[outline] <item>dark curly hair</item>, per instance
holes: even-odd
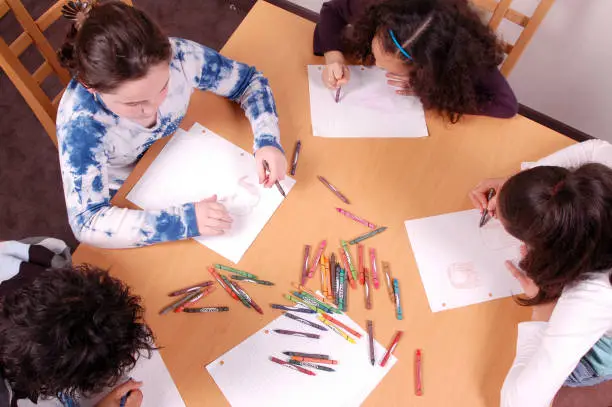
[[[12,292],[0,299],[0,369],[4,378],[8,381],[14,392],[29,398],[54,397],[60,392],[71,395],[79,394],[88,395],[101,392],[104,388],[114,386],[129,369],[133,368],[140,355],[148,357],[154,348],[152,332],[143,321],[143,311],[139,297],[132,294],[127,286],[104,271],[89,265],[45,271],[30,284]]]
[[[518,302],[523,305],[537,305],[553,301],[559,298],[564,288],[570,284],[587,278],[591,272],[609,272],[612,267],[612,169],[602,164],[591,163],[572,170],[559,167],[537,167],[514,175],[501,188],[498,198],[498,212],[508,232],[526,244],[527,252],[519,265],[540,289],[538,295],[532,299],[519,298]]]
[[[497,67],[503,60],[502,49],[494,33],[483,24],[479,16],[471,9],[466,0],[388,0],[381,3],[370,6],[358,21],[348,40],[350,53],[361,63],[369,65],[373,62],[372,41],[375,37],[379,38],[385,52],[395,54],[413,67],[410,74],[410,82],[412,89],[420,99],[426,109],[435,109],[448,117],[453,123],[458,121],[463,114],[473,114],[479,112],[479,108],[492,100],[492,96],[479,83],[483,75]],[[396,37],[412,57],[412,62],[399,52],[388,31],[392,29]]]
[[[152,65],[170,60],[172,52],[169,40],[156,23],[142,11],[118,1],[110,1],[93,7],[81,28],[77,30],[76,23],[71,27],[64,43],[58,51],[59,62],[72,73],[84,86],[103,92],[110,92],[125,81],[139,79],[145,76]]]

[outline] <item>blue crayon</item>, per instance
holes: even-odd
[[[399,283],[397,278],[393,278],[393,288],[395,300],[396,312],[396,317],[399,321],[403,319],[403,314],[401,305],[400,294]]]

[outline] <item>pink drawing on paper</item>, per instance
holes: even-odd
[[[466,262],[456,262],[451,264],[447,269],[447,273],[450,284],[455,288],[460,289],[473,289],[481,286],[481,280],[478,271],[477,271],[473,262],[470,261]]]
[[[238,216],[245,216],[251,214],[256,206],[258,205],[261,199],[260,192],[257,185],[252,182],[249,178],[250,177],[245,175],[238,180],[236,188],[234,192],[219,199],[219,202],[223,204],[231,215]]]
[[[506,249],[514,246],[518,246],[519,242],[518,240],[506,232],[501,222],[495,219],[490,219],[483,227],[479,229],[480,237],[485,248],[496,251]]]

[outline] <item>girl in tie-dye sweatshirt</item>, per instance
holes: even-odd
[[[222,234],[231,227],[231,217],[216,197],[158,211],[142,211],[113,207],[109,202],[142,156],[155,141],[175,133],[185,115],[192,92],[196,89],[210,91],[240,104],[251,124],[255,136],[254,149],[261,183],[268,187],[284,177],[286,162],[280,142],[276,107],[268,81],[255,68],[226,58],[211,49],[187,40],[167,37],[143,12],[119,2],[110,2],[89,9],[83,5],[76,14],[77,19],[59,53],[60,60],[74,75],[61,100],[57,120],[57,134],[61,168],[70,226],[79,240],[92,245],[110,248],[124,248],[189,238],[194,236]],[[267,178],[263,167],[264,159],[270,165],[270,173]]]

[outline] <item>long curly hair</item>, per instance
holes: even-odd
[[[370,6],[356,23],[352,32],[347,39],[349,52],[361,63],[369,65],[373,63],[372,40],[376,37],[380,38],[384,52],[396,54],[412,67],[410,75],[411,88],[420,99],[426,109],[435,109],[448,117],[453,123],[458,121],[463,114],[473,114],[479,111],[479,107],[491,101],[492,97],[479,83],[482,76],[497,67],[503,60],[502,48],[495,35],[481,20],[477,13],[472,10],[465,0],[389,0]],[[412,62],[399,52],[388,31],[392,29],[396,37],[412,57]]]
[[[535,298],[519,298],[518,302],[523,305],[537,305],[553,301],[559,298],[564,288],[573,283],[587,278],[594,272],[609,272],[612,267],[612,169],[602,164],[591,163],[572,170],[564,168],[544,166],[521,172],[512,177],[502,186],[498,198],[498,212],[508,232],[525,243],[528,252],[518,264],[540,289]],[[612,285],[612,274],[609,281]]]
[[[104,271],[89,265],[45,271],[30,284],[14,291],[0,299],[0,371],[15,393],[31,398],[55,397],[58,393],[92,395],[117,384],[124,374],[133,367],[140,355],[148,357],[154,348],[152,332],[143,321],[143,311],[139,297],[132,294],[127,286]]]

